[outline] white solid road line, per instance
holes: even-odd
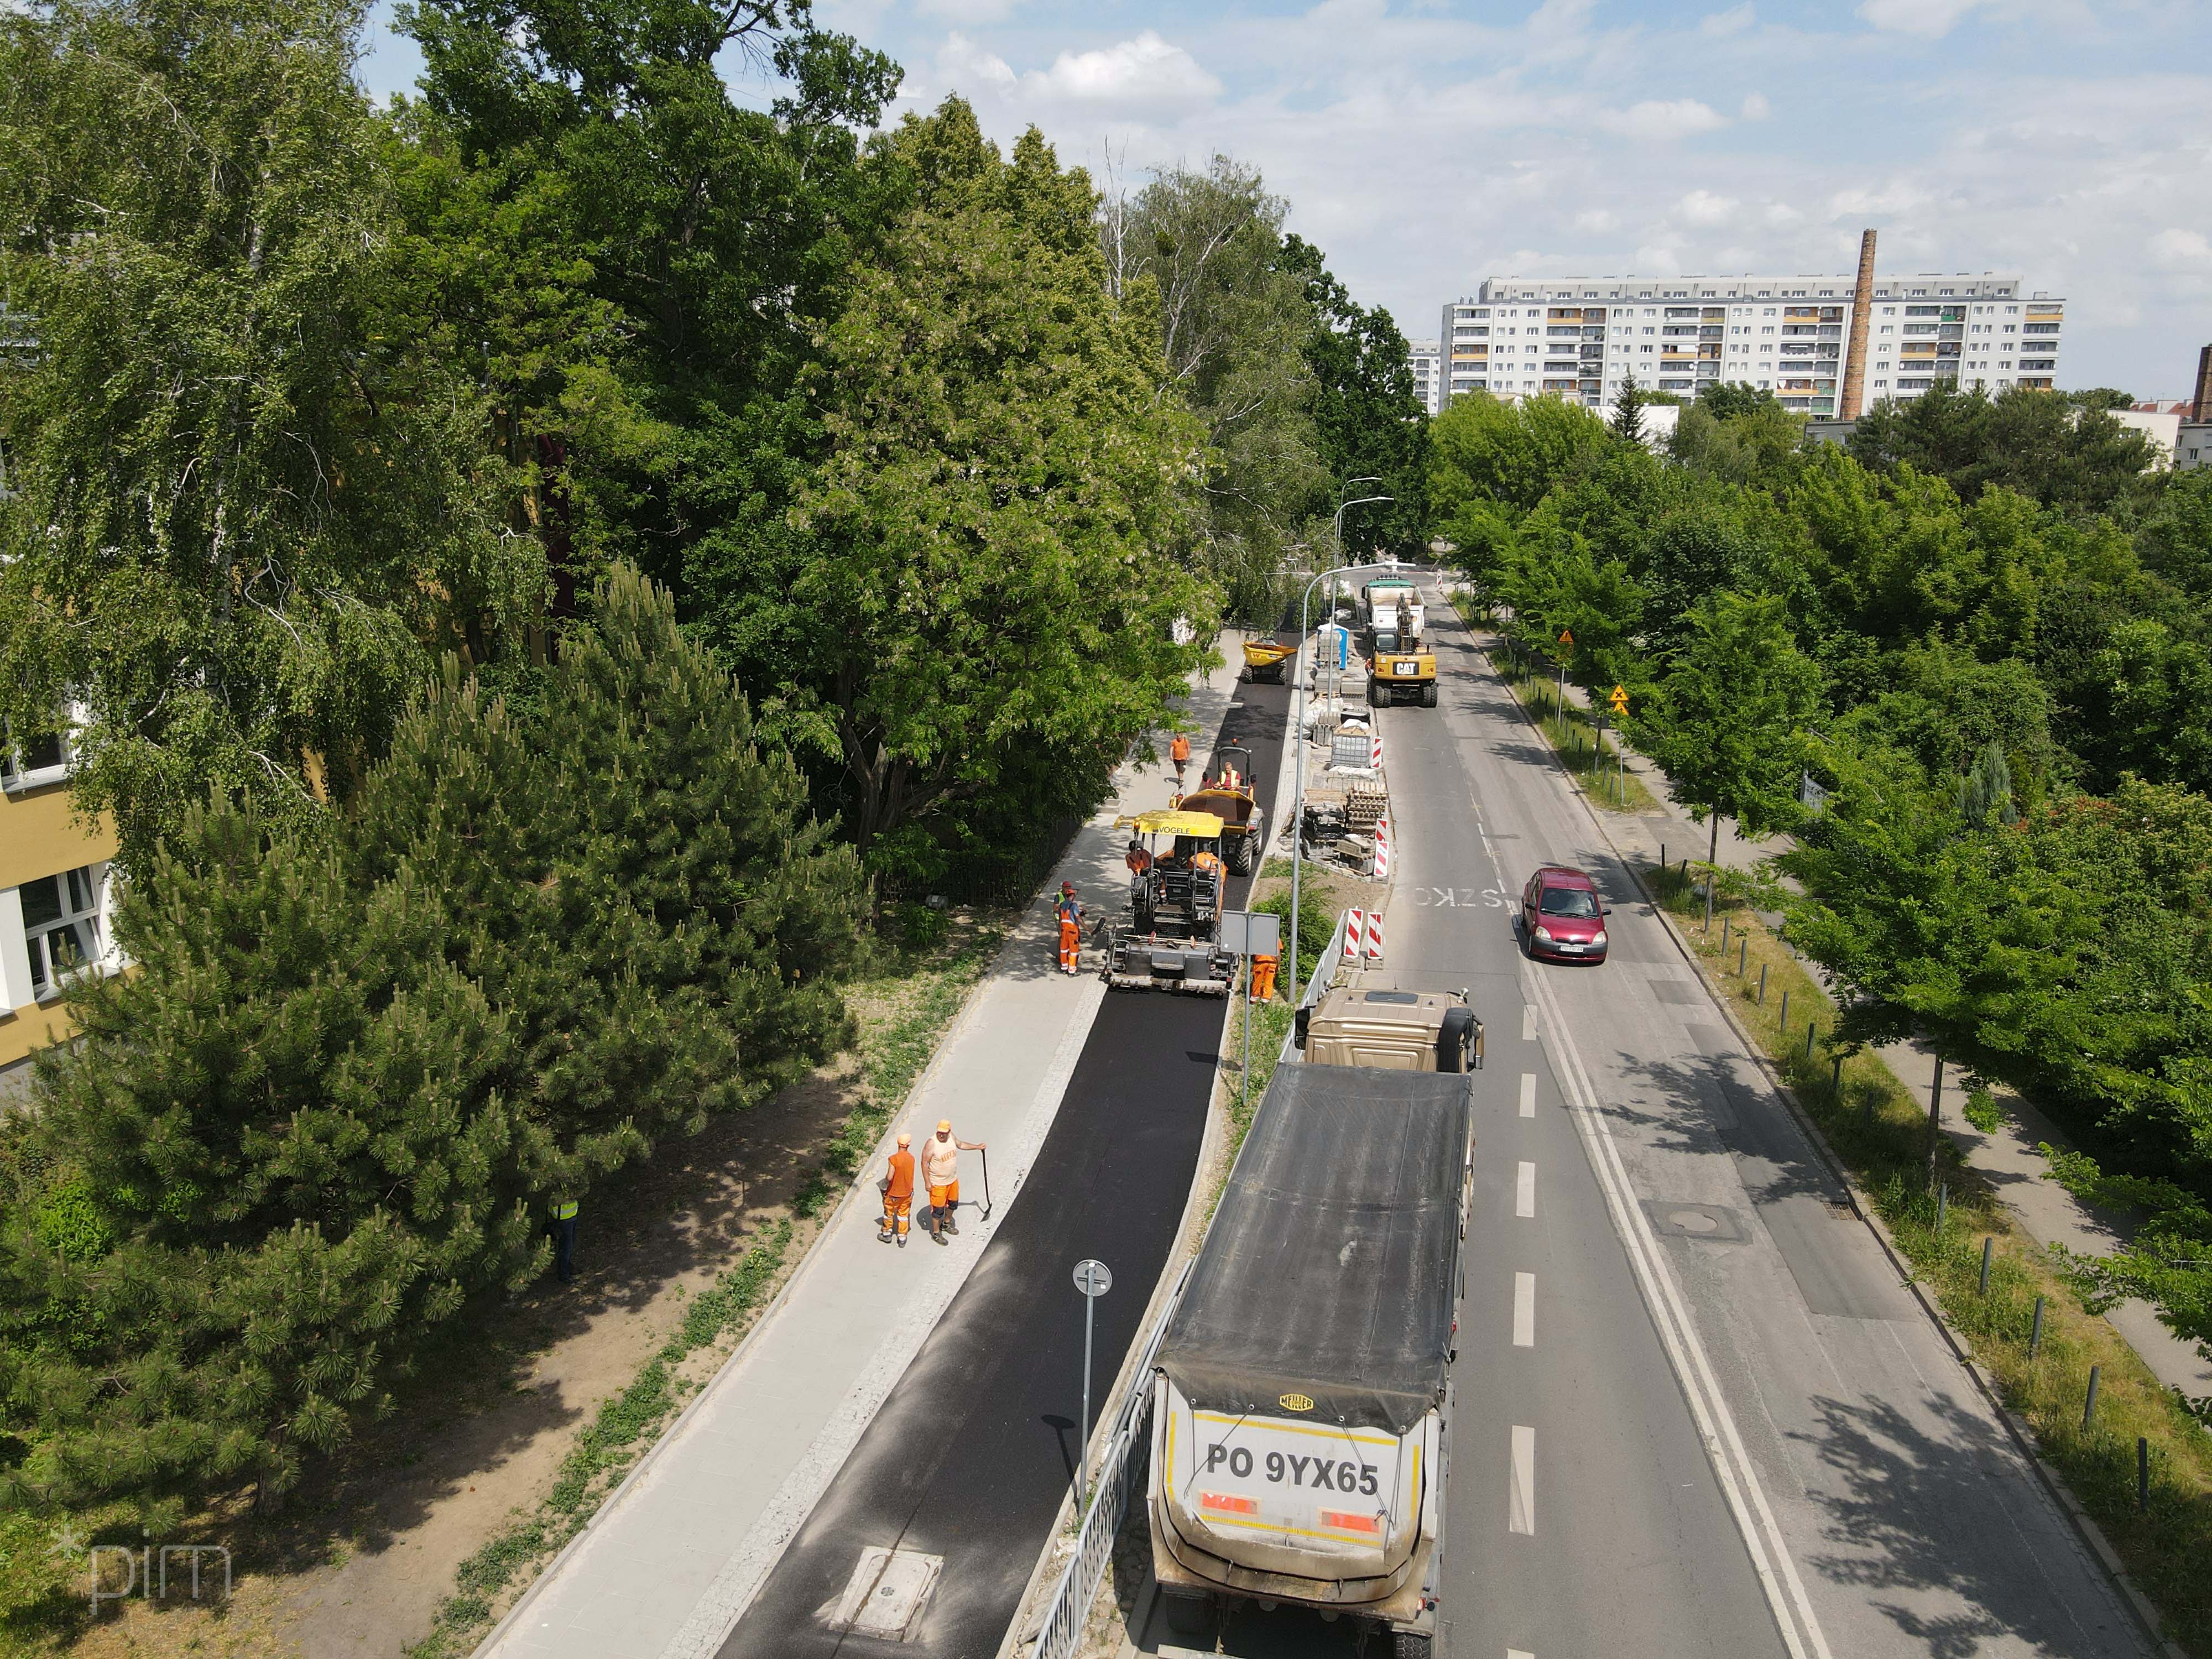
[[[1511,1451],[1509,1487],[1509,1529],[1515,1534],[1530,1535],[1534,1534],[1534,1429],[1531,1426],[1516,1425],[1511,1428]]]
[[[1516,1216],[1519,1218],[1533,1218],[1534,1212],[1534,1194],[1535,1166],[1533,1162],[1521,1161],[1517,1167],[1516,1190]]]
[[[1516,1272],[1513,1316],[1513,1345],[1518,1347],[1534,1347],[1534,1338],[1535,1276],[1531,1272]]]
[[[1647,1303],[1761,1584],[1793,1659],[1832,1657],[1778,1525],[1668,1262],[1639,1205],[1634,1202],[1627,1172],[1583,1064],[1542,974],[1529,975],[1534,996],[1547,1004],[1547,1022],[1563,1035],[1552,1047],[1563,1091]]]
[[[1534,1041],[1537,1036],[1536,1023],[1536,1010],[1533,1004],[1524,1003],[1522,1041]]]
[[[1519,1115],[1525,1120],[1535,1116],[1535,1098],[1536,1078],[1534,1073],[1523,1073],[1520,1079]]]

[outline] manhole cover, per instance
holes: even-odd
[[[1725,1206],[1647,1200],[1644,1206],[1656,1231],[1658,1235],[1730,1243],[1741,1243],[1747,1237],[1736,1212]]]
[[[830,1627],[898,1641],[912,1640],[943,1569],[943,1557],[872,1546],[863,1551],[841,1595],[821,1609],[818,1615]]]

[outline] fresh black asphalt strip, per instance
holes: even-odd
[[[978,1264],[725,1644],[721,1659],[799,1659],[804,1656],[897,1654],[938,1659],[990,1659],[997,1651],[1072,1477],[1081,1393],[1082,1300],[1069,1277],[1077,1261],[1095,1255],[1115,1272],[1115,1288],[1097,1304],[1091,1391],[1094,1413],[1119,1371],[1179,1225],[1194,1172],[1213,1076],[1224,1006],[1215,1000],[1134,992],[1105,998],[1036,1162]],[[842,1593],[863,1551],[876,1546],[943,1558],[943,1571],[928,1605],[903,1642],[828,1628],[817,1613]],[[1223,732],[1249,747],[1258,799],[1273,804],[1289,690],[1243,684]],[[1241,904],[1249,883],[1232,878],[1227,902]],[[904,1259],[886,1251],[883,1270],[897,1273]]]

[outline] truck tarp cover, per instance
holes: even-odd
[[[1316,1420],[1407,1433],[1431,1407],[1443,1383],[1452,1338],[1460,1195],[1470,1115],[1465,1077],[1293,1063],[1275,1072],[1157,1360],[1186,1399],[1197,1409],[1282,1417],[1281,1395],[1307,1395]]]

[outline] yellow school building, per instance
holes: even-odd
[[[65,745],[52,740],[14,752],[0,749],[0,1072],[16,1066],[35,1051],[71,1035],[74,1025],[60,1001],[66,985],[81,973],[103,971],[120,959],[112,945],[111,864],[117,847],[112,824],[103,817],[89,823],[77,813],[69,787]]]

